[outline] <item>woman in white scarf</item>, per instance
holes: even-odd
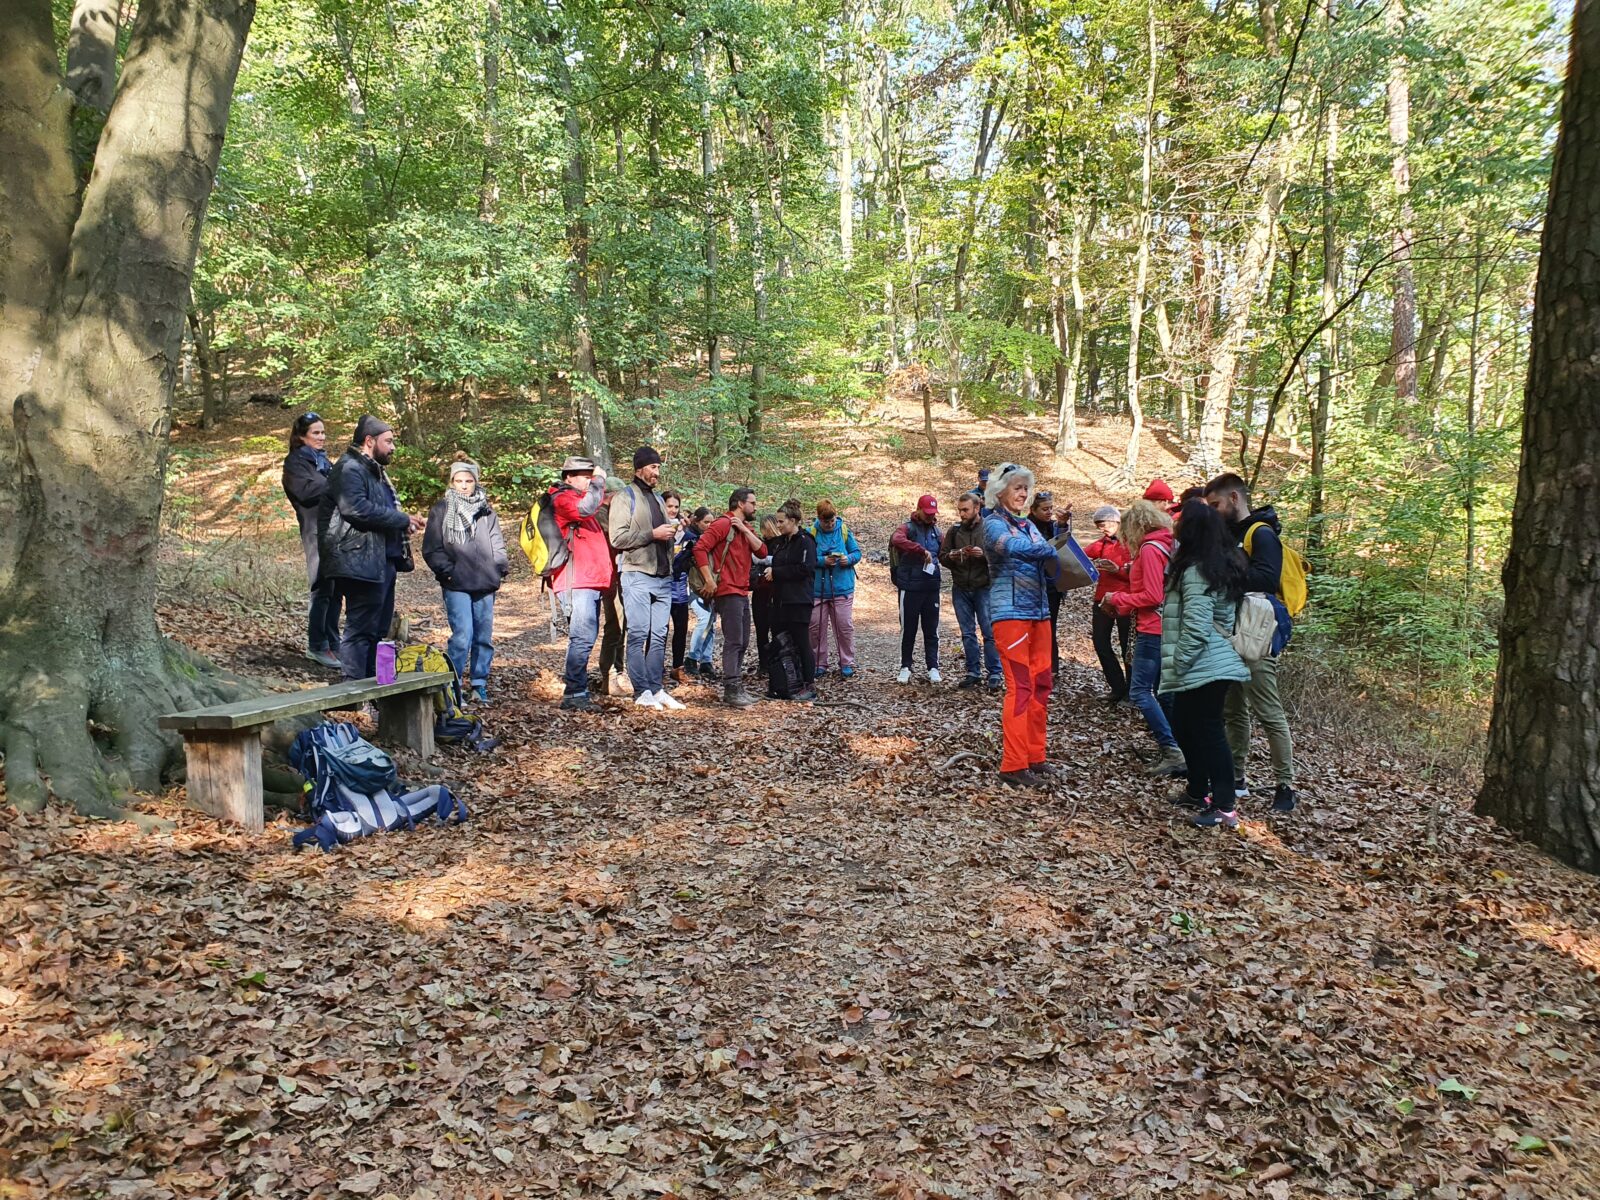
[[[481,486],[479,465],[469,460],[459,460],[447,467],[448,488],[443,498],[430,509],[422,555],[441,586],[451,633],[446,653],[464,688],[478,702],[487,702],[487,682],[493,655],[493,614],[495,594],[509,570],[509,560],[499,522]]]

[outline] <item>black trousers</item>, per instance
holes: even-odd
[[[377,642],[388,637],[394,614],[396,573],[394,562],[386,563],[386,579],[382,582],[371,582],[347,578],[336,579],[338,598],[343,601],[346,615],[345,626],[339,650],[342,677],[347,680],[364,679],[374,677]]]
[[[1051,632],[1052,656],[1052,673],[1058,677],[1060,673],[1060,654],[1058,632],[1059,615],[1064,593],[1050,589],[1048,593],[1048,597]]]
[[[670,612],[672,628],[672,668],[677,669],[682,667],[686,654],[688,631],[688,603],[673,603]]]
[[[619,584],[615,579],[611,587],[603,594],[601,609],[601,631],[599,665],[603,689],[609,686],[610,672],[625,670],[625,622],[622,606],[619,601]]]
[[[901,629],[901,667],[908,669],[912,667],[917,634],[919,627],[922,633],[926,666],[930,669],[938,668],[940,594],[938,590],[916,591],[901,590],[899,594]]]
[[[764,589],[760,592],[752,592],[750,598],[750,608],[757,654],[758,675],[765,676],[769,668],[769,656],[770,644],[773,631],[773,607],[770,590]]]
[[[1184,755],[1188,766],[1187,787],[1189,796],[1196,801],[1212,796],[1217,806],[1230,811],[1234,808],[1234,767],[1232,754],[1227,739],[1224,718],[1224,704],[1232,681],[1220,680],[1186,691],[1171,693],[1171,721],[1172,733]]]
[[[1129,690],[1128,667],[1132,620],[1131,616],[1118,616],[1095,606],[1092,617],[1092,633],[1094,647],[1113,699],[1126,699]],[[1113,628],[1117,631],[1120,656],[1113,647],[1112,634]]]

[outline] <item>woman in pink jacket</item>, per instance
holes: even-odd
[[[1136,634],[1128,696],[1140,710],[1160,753],[1149,774],[1156,776],[1183,774],[1187,767],[1157,694],[1161,669],[1161,612],[1165,597],[1165,576],[1174,546],[1171,517],[1150,500],[1138,500],[1123,514],[1120,532],[1132,555],[1127,591],[1111,591],[1101,601],[1102,609],[1117,616],[1134,616]]]

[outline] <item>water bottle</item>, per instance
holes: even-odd
[[[396,666],[397,646],[393,640],[383,640],[378,643],[376,650],[376,665],[375,670],[377,682],[381,684],[393,683],[396,678]]]

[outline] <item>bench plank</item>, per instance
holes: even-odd
[[[335,685],[253,698],[222,705],[160,716],[160,728],[181,731],[233,731],[297,716],[355,706],[362,702],[415,692],[430,692],[448,686],[454,677],[444,672],[412,672],[400,675],[391,684],[380,684],[374,679],[350,681]]]

